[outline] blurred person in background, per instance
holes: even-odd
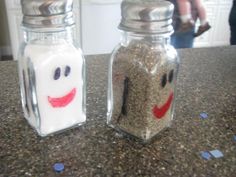
[[[207,21],[206,14],[204,11],[201,18],[199,16],[199,9],[203,8],[205,9],[201,2],[201,4],[196,4],[195,0],[181,0],[183,2],[178,2],[179,0],[167,0],[173,3],[175,7],[173,17],[173,26],[175,31],[173,35],[171,37],[171,41],[172,45],[176,48],[193,48],[194,38],[200,35],[211,28],[208,22]],[[198,18],[202,21],[199,22],[201,23],[196,33],[195,32],[195,24]]]
[[[200,36],[202,34],[210,29],[211,27],[209,24],[208,20],[207,22],[207,17],[206,10],[202,1],[203,0],[193,0],[193,2],[192,2],[194,6],[197,11],[198,16],[200,21],[200,27],[199,25],[197,32],[193,35],[196,37]],[[194,21],[192,20],[191,11],[191,5],[189,0],[177,0],[179,10],[180,18],[180,19],[182,23],[182,28],[186,27],[186,26],[190,25],[194,26]],[[181,29],[183,30],[185,29]]]
[[[236,0],[233,0],[233,4],[230,12],[229,18],[230,32],[231,30],[230,43],[232,45],[236,45]]]

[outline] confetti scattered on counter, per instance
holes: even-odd
[[[202,158],[208,160],[212,159],[211,158],[211,154],[206,151],[202,151],[201,154]]]
[[[59,173],[63,171],[64,169],[64,164],[62,163],[55,163],[53,167],[54,171]]]
[[[203,112],[201,113],[200,114],[200,118],[204,119],[208,118],[208,114],[204,112]]]
[[[217,150],[214,150],[210,151],[210,153],[213,157],[218,158],[220,158],[224,156],[222,152],[221,151],[216,149]]]

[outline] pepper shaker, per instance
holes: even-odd
[[[122,19],[119,28],[122,33],[122,41],[114,50],[111,57],[109,66],[108,87],[108,101],[107,124],[113,128],[119,131],[138,138],[147,143],[152,138],[170,125],[173,118],[175,97],[176,83],[179,61],[176,50],[170,44],[170,36],[173,32],[172,22],[172,18],[174,7],[170,2],[162,0],[152,0],[144,1],[123,0],[121,5]]]

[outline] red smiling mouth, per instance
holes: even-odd
[[[76,93],[76,89],[75,88],[73,89],[66,95],[62,97],[57,98],[53,98],[49,96],[48,95],[48,100],[51,105],[53,105],[51,106],[55,108],[66,107],[74,98]]]
[[[153,111],[152,109],[154,115],[157,119],[161,119],[166,113],[169,109],[171,105],[172,101],[174,97],[174,96],[173,92],[172,92],[169,97],[167,101],[164,105],[159,108],[156,104],[156,106],[154,106]]]

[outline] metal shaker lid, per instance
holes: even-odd
[[[173,33],[172,21],[172,17],[174,9],[174,8],[173,4],[167,1],[163,0],[123,0],[122,4],[121,5],[121,12],[122,18],[121,22],[119,26],[119,29],[126,31],[136,32],[141,33],[146,33],[169,34]]]
[[[73,0],[21,0],[22,11],[24,16],[23,17],[23,26],[34,28],[41,28],[62,27],[75,24],[74,23],[73,15],[72,11],[73,7]]]

